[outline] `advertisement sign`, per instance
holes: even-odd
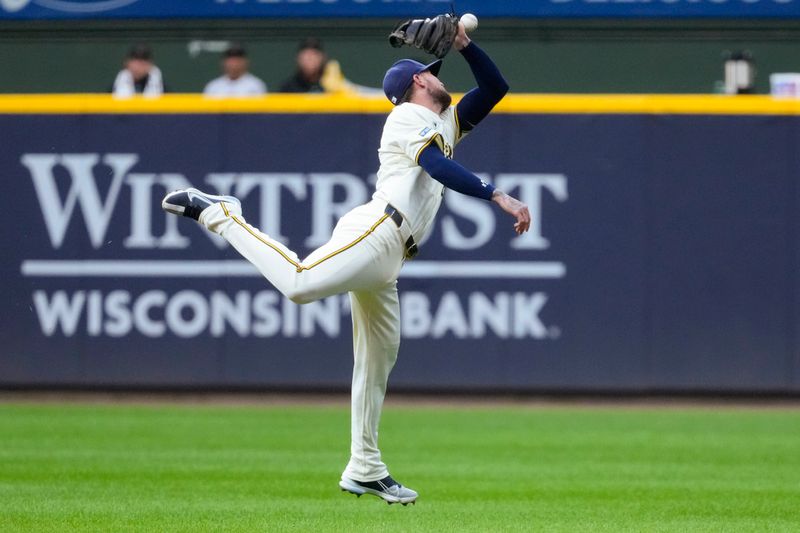
[[[414,17],[435,15],[450,10],[451,0],[173,0],[166,2],[159,0],[0,0],[0,19],[20,20],[43,19],[140,18],[235,18],[260,17]],[[473,12],[480,17],[549,17],[558,18],[581,17],[657,17],[664,18],[689,17],[800,17],[800,0],[496,0],[489,2],[474,0],[459,0],[455,6],[459,13]]]
[[[448,191],[434,229],[417,258],[405,264],[399,282],[403,339],[392,385],[437,390],[466,388],[544,390],[800,390],[794,348],[794,192],[797,119],[791,117],[600,115],[499,115],[491,117],[457,147],[455,159],[531,206],[532,231],[516,238],[511,219],[489,203]],[[379,114],[207,114],[199,115],[0,115],[4,245],[1,273],[4,279],[0,386],[347,387],[352,361],[348,296],[341,295],[300,307],[288,301],[222,240],[193,221],[168,215],[158,207],[165,192],[188,186],[241,198],[246,219],[303,256],[327,240],[338,217],[371,197],[378,163],[376,149],[385,117]]]

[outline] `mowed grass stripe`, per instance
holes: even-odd
[[[480,407],[475,409],[388,406],[380,434],[384,457],[396,477],[422,494],[415,507],[388,506],[376,499],[342,494],[336,484],[349,455],[349,411],[341,407],[230,406],[34,405],[0,405],[0,531],[372,531],[382,529],[394,531],[797,531],[800,527],[800,410],[757,410]]]

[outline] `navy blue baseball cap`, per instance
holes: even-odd
[[[411,59],[402,59],[393,64],[386,73],[383,82],[383,90],[389,101],[396,105],[400,100],[412,82],[414,75],[419,74],[425,71],[429,71],[433,74],[437,76],[443,61],[439,59],[427,65]]]

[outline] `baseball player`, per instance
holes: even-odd
[[[210,230],[221,235],[274,286],[294,303],[303,304],[348,291],[352,308],[354,363],[352,382],[351,457],[341,477],[340,488],[355,494],[374,494],[390,503],[412,504],[419,494],[392,479],[378,449],[378,428],[389,374],[396,360],[400,339],[400,311],[396,282],[403,263],[417,255],[418,245],[430,230],[446,188],[493,202],[515,219],[514,228],[518,235],[530,229],[530,214],[525,204],[484,182],[452,159],[454,146],[484,118],[509,89],[506,82],[490,58],[469,39],[462,24],[454,32],[453,46],[463,55],[478,84],[454,106],[444,85],[437,76],[442,64],[441,58],[427,65],[409,59],[399,60],[386,73],[382,87],[388,99],[395,105],[384,126],[379,151],[380,164],[376,189],[371,201],[352,210],[339,220],[329,241],[302,260],[293,251],[250,224],[243,217],[239,200],[229,196],[213,196],[192,188],[166,194],[161,206],[168,212],[193,218]]]

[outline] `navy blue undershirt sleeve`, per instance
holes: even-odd
[[[448,188],[469,196],[490,200],[495,187],[485,182],[456,162],[445,157],[439,146],[433,143],[422,151],[418,160],[421,167],[432,177]]]
[[[509,86],[497,67],[485,52],[477,46],[474,42],[470,42],[461,52],[468,64],[477,82],[478,86],[466,93],[456,106],[460,129],[465,132],[474,128],[479,122],[483,120],[508,91]]]

